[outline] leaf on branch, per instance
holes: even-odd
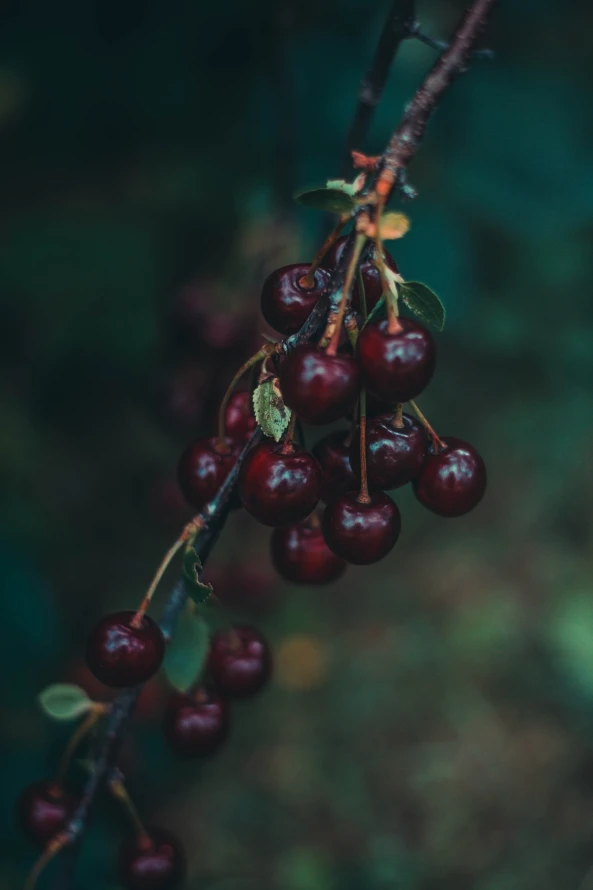
[[[253,392],[253,404],[256,421],[266,436],[274,438],[277,443],[289,425],[291,412],[284,403],[277,377],[273,377],[261,383]]]
[[[364,185],[366,178],[365,174],[361,172],[352,183],[342,179],[332,180],[328,180],[326,183],[326,188],[332,190],[338,190],[343,192],[347,195],[352,197],[359,193]]]
[[[445,309],[440,299],[435,292],[422,282],[407,281],[400,286],[401,297],[406,306],[423,321],[439,331],[443,330],[446,316]]]
[[[304,191],[296,194],[295,198],[297,202],[306,207],[338,214],[348,214],[352,212],[356,206],[356,203],[351,195],[340,188],[321,188]]]
[[[201,581],[199,575],[202,569],[202,565],[199,557],[192,542],[190,541],[184,551],[182,567],[182,575],[188,587],[188,596],[198,605],[204,604],[212,594],[213,590],[212,585]]]
[[[186,692],[197,679],[207,657],[209,642],[209,629],[207,623],[191,608],[191,604],[187,604],[179,620],[176,631],[167,649],[164,661],[164,671],[169,682],[177,691]]]
[[[380,228],[380,235],[383,240],[394,240],[402,237],[410,230],[410,220],[406,215],[401,213],[390,212],[385,214],[381,217]]]
[[[75,684],[65,683],[51,685],[42,691],[38,697],[39,704],[46,715],[55,720],[67,721],[76,719],[93,707],[93,703],[85,690]]]

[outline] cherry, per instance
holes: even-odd
[[[314,282],[312,287],[305,286],[309,270],[309,264],[292,264],[280,268],[270,274],[264,284],[261,297],[261,311],[266,321],[276,330],[285,335],[293,334],[301,328],[320,297],[324,292],[332,275],[324,268],[318,268],[313,274]]]
[[[375,246],[373,247],[371,257],[360,264],[360,271],[363,279],[367,309],[370,312],[382,296],[383,288],[379,271],[376,262],[377,255]],[[323,265],[333,271],[342,257],[348,236],[343,236],[337,240],[324,259]],[[357,312],[361,312],[360,295],[357,282],[352,289],[351,308]],[[387,267],[397,273],[398,269],[394,260],[388,252],[384,249],[384,260]]]
[[[393,548],[399,536],[401,525],[399,510],[391,498],[382,492],[373,492],[368,503],[360,502],[357,492],[348,492],[328,505],[325,511],[322,524],[325,541],[332,551],[347,562],[357,565],[366,565],[379,561]]]
[[[305,522],[273,530],[271,538],[271,556],[273,564],[280,576],[289,582],[300,584],[311,584],[318,585],[327,584],[338,579],[345,571],[345,562],[334,554],[326,544],[320,527],[314,526],[308,522]]]
[[[228,437],[239,441],[247,439],[255,429],[256,423],[252,410],[252,402],[250,392],[241,390],[233,393],[230,398],[225,411],[225,429]]]
[[[218,437],[198,438],[186,448],[181,457],[178,467],[178,478],[179,484],[186,499],[195,509],[200,510],[215,496],[234,464],[241,444],[227,437],[223,444]]]
[[[277,577],[270,566],[260,562],[214,563],[209,561],[202,580],[212,583],[218,599],[229,608],[248,611],[255,614],[266,614],[273,611],[278,602],[278,590]]]
[[[201,687],[194,695],[175,693],[171,698],[166,709],[163,726],[166,739],[173,750],[182,755],[189,757],[209,756],[220,748],[226,739],[229,731],[229,709],[227,703],[212,691]]]
[[[327,503],[349,490],[357,488],[358,483],[350,462],[350,456],[349,431],[338,430],[327,435],[318,441],[313,448],[312,452],[319,462],[322,472],[322,478],[321,499]]]
[[[376,396],[390,403],[409,401],[421,393],[431,379],[435,365],[435,345],[433,337],[427,329],[414,320],[399,317],[400,330],[392,335],[388,330],[388,320],[372,321],[362,329],[357,343],[356,354],[360,369],[362,382]]]
[[[483,497],[486,486],[486,469],[483,459],[473,446],[457,438],[448,437],[443,440],[446,449],[435,452],[432,446],[413,484],[415,495],[424,506],[441,516],[452,517],[463,515],[473,509]]]
[[[422,426],[409,415],[403,414],[401,420],[401,427],[396,426],[395,414],[383,414],[367,421],[366,432],[367,456],[367,476],[369,487],[376,489],[392,489],[400,487],[411,481],[418,473],[425,457],[428,441]],[[350,460],[354,474],[360,479],[360,442],[358,434],[354,434],[350,450]]]
[[[218,632],[212,637],[208,659],[208,671],[218,690],[222,695],[232,698],[248,697],[256,693],[268,682],[271,671],[271,656],[267,643],[261,634],[254,628],[245,625]]]
[[[285,403],[304,421],[315,425],[330,423],[344,416],[355,404],[359,390],[359,370],[354,358],[347,354],[331,355],[314,345],[300,345],[281,364],[279,375],[281,389]]]
[[[129,890],[171,890],[181,884],[185,876],[186,868],[186,857],[182,845],[177,837],[165,829],[150,827],[146,836],[135,836],[125,841],[120,848],[118,866],[119,879],[122,885]]]
[[[31,840],[43,847],[58,833],[64,829],[71,818],[79,802],[79,798],[56,781],[39,781],[30,785],[22,792],[17,807],[17,818],[24,832]]]
[[[133,626],[132,621],[136,613],[132,611],[121,611],[106,616],[100,620],[90,633],[87,643],[86,658],[89,668],[98,680],[108,686],[118,688],[135,686],[150,679],[160,667],[165,651],[165,642],[159,626],[148,615],[143,615],[140,621],[140,627]]]
[[[252,449],[247,455],[240,469],[238,484],[239,495],[246,509],[261,523],[272,526],[292,524],[305,518],[311,513],[319,501],[321,488],[321,470],[317,461],[310,453],[295,443],[289,446],[266,440]]]

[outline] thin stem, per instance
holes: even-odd
[[[283,454],[290,454],[294,449],[293,442],[297,419],[296,413],[292,412],[291,416],[280,451]]]
[[[380,231],[380,225],[385,202],[383,198],[379,198],[376,210],[375,239],[377,258],[377,263],[384,292],[388,294],[386,301],[388,323],[386,331],[390,334],[398,334],[402,329],[394,303],[389,295],[390,291],[390,287],[387,277],[384,256],[383,244]]]
[[[306,275],[299,280],[298,284],[305,289],[312,289],[315,285],[315,273],[328,252],[337,240],[351,215],[347,214],[340,216],[334,228],[327,237],[312,262]]]
[[[357,498],[358,502],[368,504],[371,500],[368,487],[367,462],[366,439],[366,391],[363,387],[360,392],[359,402],[360,406],[360,440],[359,444],[360,450],[360,463],[361,485],[359,494]]]
[[[187,529],[185,529],[179,537],[169,549],[163,558],[151,583],[144,597],[130,623],[133,628],[141,628],[143,617],[149,606],[154,593],[170,563],[176,554],[188,539]]]
[[[366,240],[366,235],[359,233],[356,236],[350,257],[345,279],[338,311],[333,318],[331,316],[335,314],[331,312],[325,336],[332,337],[325,353],[332,356],[337,354],[342,325],[351,290],[357,267],[358,261]],[[330,336],[330,329],[332,332]]]
[[[63,753],[56,775],[56,781],[61,784],[64,780],[71,760],[76,750],[81,742],[95,725],[101,717],[105,715],[109,709],[109,705],[100,703],[93,703],[92,707],[83,720],[79,724],[72,735]]]
[[[260,361],[264,360],[273,352],[275,348],[273,344],[265,344],[259,351],[248,359],[239,369],[234,376],[225,393],[220,406],[218,416],[218,439],[220,444],[224,445],[226,437],[226,410],[230,399],[237,384],[243,375]]]
[[[403,416],[403,403],[398,403],[395,410],[393,418],[391,422],[391,426],[396,429],[400,429],[404,427]]]
[[[359,265],[357,272],[357,284],[359,292],[359,299],[363,324],[367,321],[368,314],[366,296],[364,281],[361,270]]]
[[[65,832],[56,836],[48,843],[41,856],[37,859],[28,875],[24,885],[23,890],[33,890],[41,874],[52,859],[63,850],[66,845],[70,843],[69,835]]]
[[[431,438],[434,451],[437,452],[445,449],[447,447],[438,436],[435,431],[419,408],[416,402],[410,399],[409,404]]]
[[[137,809],[120,777],[116,775],[111,777],[108,782],[109,788],[114,797],[121,802],[131,822],[138,837],[141,841],[145,839],[149,842],[149,836],[141,820]]]

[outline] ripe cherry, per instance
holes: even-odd
[[[121,884],[128,890],[172,890],[182,883],[186,872],[186,858],[184,850],[178,838],[166,829],[151,827],[145,836],[136,836],[128,839],[121,846],[118,859],[118,873]]]
[[[208,661],[209,673],[218,690],[222,695],[232,698],[248,697],[255,694],[268,682],[271,671],[271,657],[268,645],[263,637],[255,628],[243,625],[219,632],[212,637]]]
[[[367,311],[371,311],[382,296],[383,288],[379,271],[376,261],[377,255],[376,250],[373,246],[370,259],[366,260],[360,264],[360,271],[364,282]],[[343,236],[337,240],[324,259],[323,265],[333,271],[342,257],[348,236]],[[355,312],[361,312],[360,295],[357,282],[352,289],[351,306]],[[384,260],[387,267],[397,273],[398,269],[393,257],[384,249]]]
[[[324,514],[322,526],[325,540],[329,548],[338,556],[350,563],[357,565],[367,565],[381,560],[393,547],[398,539],[401,528],[401,521],[398,508],[391,498],[383,492],[372,492],[368,503],[360,502],[357,492],[348,492],[328,505]]]
[[[54,781],[39,781],[30,785],[22,792],[17,807],[17,817],[23,831],[29,838],[40,846],[44,846],[58,833],[64,829],[71,818],[79,802],[79,798],[59,783]]]
[[[273,530],[270,544],[272,563],[281,577],[290,583],[320,585],[327,584],[336,580],[344,573],[346,566],[345,562],[334,554],[326,544],[320,527],[306,520],[305,522]]]
[[[261,297],[261,311],[266,321],[276,330],[285,335],[293,334],[301,328],[320,297],[325,291],[331,276],[326,268],[318,268],[314,273],[312,287],[307,280],[309,264],[292,264],[280,268],[270,274],[264,284]]]
[[[233,393],[230,398],[225,411],[225,426],[226,434],[229,438],[242,441],[249,437],[255,428],[256,422],[252,410],[251,394],[247,391],[240,390]]]
[[[266,440],[252,449],[247,455],[240,469],[238,487],[240,497],[246,509],[261,523],[272,526],[292,524],[307,517],[319,502],[321,487],[321,470],[317,461],[310,453],[295,443],[289,446]]]
[[[318,425],[332,422],[344,416],[355,404],[359,391],[359,372],[357,364],[353,357],[347,354],[330,355],[315,345],[300,345],[282,362],[279,375],[281,389],[285,403],[305,422]]]
[[[214,692],[205,688],[200,688],[196,693],[188,694],[175,693],[170,699],[165,713],[163,727],[166,740],[175,752],[188,757],[203,757],[215,753],[223,744],[227,737],[229,729],[229,708],[227,703]]]
[[[452,517],[463,515],[473,509],[483,497],[486,486],[486,469],[483,459],[473,446],[457,438],[448,437],[443,440],[446,449],[436,452],[432,446],[413,484],[415,495],[424,506],[441,516]]]
[[[316,443],[312,450],[321,467],[322,475],[321,499],[327,503],[349,490],[357,488],[358,483],[352,468],[350,458],[349,431],[338,430],[326,435]]]
[[[186,499],[195,509],[200,510],[214,497],[234,465],[240,446],[236,441],[229,438],[225,439],[224,444],[218,437],[198,438],[186,448],[181,457],[178,467],[178,478],[179,484]]]
[[[362,329],[357,343],[356,354],[360,369],[362,382],[372,394],[390,403],[409,401],[419,395],[431,379],[435,365],[435,342],[429,331],[417,322],[407,318],[399,317],[400,330],[396,333],[388,333],[388,320],[372,321]]]
[[[153,676],[159,668],[163,659],[165,650],[165,642],[159,626],[148,615],[143,615],[137,628],[132,622],[136,613],[132,611],[122,611],[105,616],[100,620],[90,633],[87,643],[86,654],[87,663],[94,676],[107,686],[118,688],[129,687],[145,682]]]
[[[392,489],[400,487],[411,481],[419,471],[427,451],[428,441],[422,426],[409,415],[403,413],[399,427],[396,414],[383,414],[367,421],[366,432],[367,458],[367,475],[369,487],[376,489]],[[360,442],[358,434],[354,434],[350,450],[350,461],[356,477],[360,479]]]

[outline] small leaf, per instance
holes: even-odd
[[[380,224],[380,234],[382,239],[387,240],[392,240],[401,238],[409,231],[410,225],[410,220],[405,214],[390,212],[382,216]]]
[[[348,182],[342,179],[332,180],[328,180],[326,184],[327,189],[332,190],[339,190],[352,197],[358,193],[364,184],[366,178],[364,173],[358,175],[353,182]]]
[[[206,659],[209,643],[209,629],[207,623],[198,615],[194,611],[191,604],[187,604],[185,609],[181,615],[174,635],[165,655],[164,664],[164,669],[168,680],[174,688],[185,693],[197,679]]]
[[[319,210],[340,214],[340,215],[350,213],[355,208],[356,204],[352,197],[340,188],[319,188],[301,192],[294,195],[297,202],[306,207]]]
[[[290,423],[291,412],[284,403],[281,391],[278,382],[278,378],[274,377],[260,383],[253,393],[253,404],[255,416],[257,422],[266,436],[274,438],[277,443]]]
[[[202,582],[199,577],[202,567],[200,559],[191,541],[185,548],[182,565],[182,575],[188,587],[188,596],[198,605],[205,603],[212,594],[213,588],[211,584]]]
[[[93,703],[84,689],[74,684],[62,683],[49,686],[39,694],[38,699],[41,707],[45,714],[53,719],[66,721],[74,720],[92,708]]]
[[[406,281],[400,288],[401,297],[406,306],[423,321],[442,332],[445,322],[445,309],[439,297],[426,285],[420,282]]]

